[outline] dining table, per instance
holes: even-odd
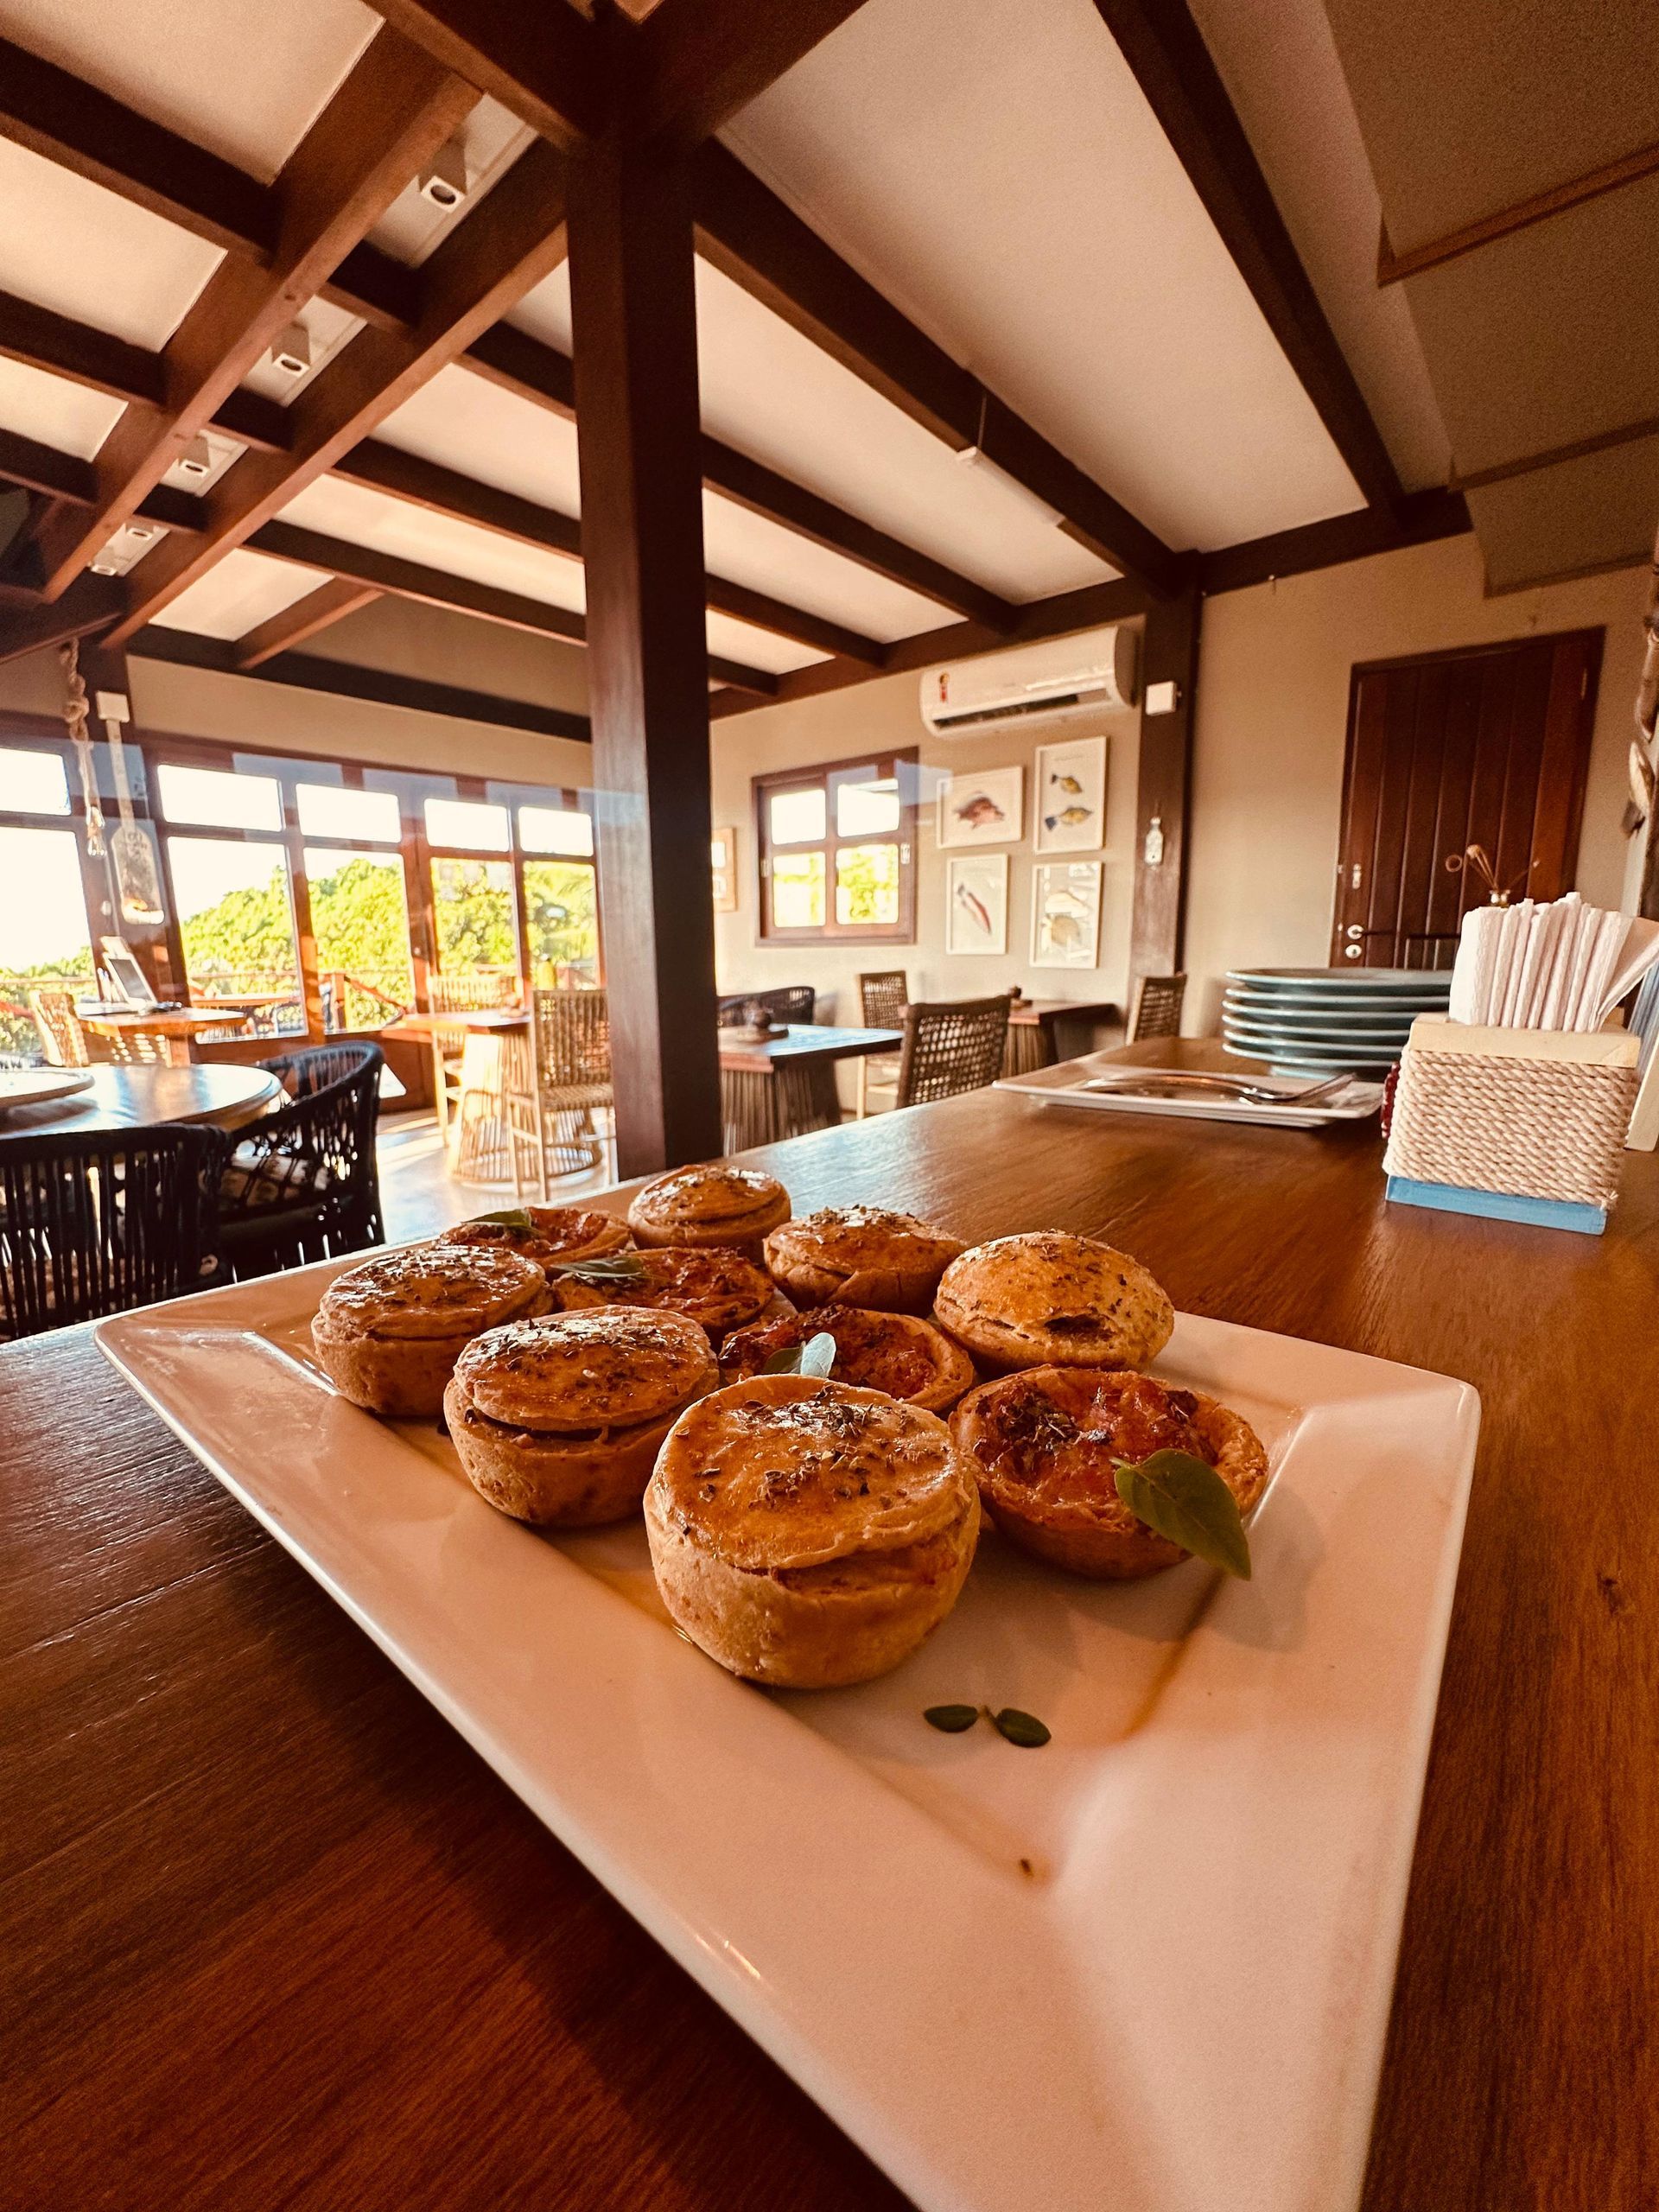
[[[562,2212],[881,2212],[905,2201],[877,2169],[600,1886],[353,1621],[112,1373],[84,1327],[0,1351],[0,1686],[8,1780],[0,1797],[0,2002],[9,2025],[4,2097],[9,2202],[244,2212],[482,2212],[556,2205]],[[1181,1309],[1436,1370],[1475,1384],[1484,1411],[1363,2198],[1370,2212],[1652,2212],[1659,2165],[1659,1484],[1653,1479],[1659,1158],[1632,1154],[1605,1236],[1595,1237],[1388,1204],[1375,1122],[1328,1133],[1094,1112],[990,1090],[758,1148],[743,1160],[782,1179],[798,1212],[859,1199],[912,1211],[966,1240],[1043,1226],[1099,1236],[1139,1256]],[[582,1203],[622,1208],[629,1185]]]
[[[0,1144],[10,1139],[42,1134],[105,1132],[171,1122],[207,1124],[229,1131],[263,1115],[283,1091],[278,1076],[257,1066],[238,1063],[194,1062],[181,1065],[147,1064],[92,1066],[79,1071],[88,1079],[86,1087],[58,1099],[0,1109]]]
[[[1122,1033],[1122,1012],[1116,1001],[1023,999],[1011,1001],[1004,1072],[1010,1075],[1030,1072],[1099,1048],[1109,1032]]]
[[[142,1038],[158,1045],[168,1065],[183,1065],[194,1061],[200,1039],[210,1032],[236,1032],[245,1027],[250,1014],[245,1008],[227,1004],[216,1011],[200,1005],[186,1007],[78,1009],[77,1018],[86,1031],[122,1046],[131,1038]]]
[[[872,1056],[896,1053],[903,1043],[903,1032],[885,1028],[795,1023],[760,1038],[725,1027],[719,1033],[723,1141],[728,1152],[838,1125],[842,1111],[835,1068],[843,1060],[857,1061],[861,1070]],[[859,1104],[861,1114],[865,1096],[861,1084]]]

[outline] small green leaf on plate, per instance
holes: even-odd
[[[993,1717],[995,1726],[1006,1740],[1021,1748],[1040,1748],[1051,1741],[1051,1732],[1046,1725],[1031,1714],[1016,1708],[1008,1707],[998,1711]]]
[[[1134,1516],[1160,1535],[1240,1580],[1249,1580],[1252,1571],[1248,1541],[1233,1492],[1215,1469],[1194,1455],[1174,1450],[1160,1450],[1138,1465],[1120,1462],[1114,1473],[1119,1496]]]
[[[556,1272],[596,1287],[619,1283],[634,1285],[646,1281],[646,1269],[638,1254],[623,1252],[588,1258],[551,1262]]]
[[[982,1709],[979,1706],[962,1704],[943,1704],[925,1709],[923,1717],[929,1725],[942,1732],[953,1733],[963,1732],[974,1726],[980,1716]]]
[[[830,1332],[818,1332],[800,1345],[788,1347],[772,1355],[763,1365],[763,1374],[793,1374],[817,1379],[829,1378],[832,1371],[837,1350],[835,1338]]]
[[[484,1213],[470,1218],[468,1225],[487,1224],[505,1226],[523,1230],[531,1230],[535,1226],[531,1214],[522,1207]]]

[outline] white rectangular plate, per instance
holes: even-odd
[[[1376,1114],[1382,1101],[1382,1085],[1355,1077],[1346,1090],[1308,1106],[1231,1100],[1194,1086],[1191,1097],[1147,1097],[1083,1087],[1092,1081],[1111,1080],[1131,1084],[1137,1078],[1168,1077],[1173,1071],[1149,1064],[1137,1067],[1109,1052],[1049,1065],[1021,1076],[1000,1078],[995,1086],[1046,1103],[1102,1110],[1305,1128],[1362,1121]],[[1279,1077],[1262,1069],[1240,1073],[1240,1081],[1290,1096],[1321,1079],[1314,1074]]]
[[[988,1535],[960,1605],[931,1643],[891,1676],[853,1691],[766,1694],[728,1677],[670,1629],[656,1599],[641,1525],[556,1541],[505,1520],[469,1490],[435,1424],[384,1424],[342,1402],[308,1362],[307,1324],[336,1262],[105,1321],[103,1350],[207,1466],[333,1595],[599,1879],[927,2212],[1343,2212],[1359,2190],[1478,1427],[1478,1399],[1465,1384],[1312,1344],[1183,1316],[1157,1372],[1214,1392],[1252,1419],[1270,1450],[1274,1480],[1253,1524],[1254,1581],[1230,1582],[1194,1562],[1138,1586],[1096,1586],[1036,1567]],[[986,1727],[945,1738],[920,1718],[943,1700],[1020,1706],[1052,1726],[1046,1750],[1017,1750]]]

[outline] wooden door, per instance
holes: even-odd
[[[1453,962],[1463,912],[1488,898],[1486,884],[1462,861],[1466,847],[1478,843],[1491,858],[1497,882],[1515,895],[1553,899],[1573,883],[1604,632],[1595,629],[1355,667],[1351,690],[1342,823],[1331,963],[1444,969]]]

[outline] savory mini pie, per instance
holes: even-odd
[[[481,1496],[505,1513],[527,1522],[561,1528],[586,1527],[624,1518],[636,1511],[663,1439],[686,1406],[717,1384],[717,1370],[705,1332],[683,1316],[603,1306],[508,1325],[477,1338],[461,1352],[443,1400],[447,1425],[463,1470]]]
[[[772,1274],[799,1304],[832,1302],[866,1308],[925,1312],[943,1271],[963,1249],[961,1241],[937,1231],[914,1216],[874,1206],[830,1208],[785,1223],[766,1239],[766,1261]]]
[[[632,1241],[627,1224],[621,1217],[594,1209],[528,1206],[519,1210],[523,1220],[480,1219],[463,1223],[443,1232],[440,1243],[514,1250],[548,1268],[552,1263],[604,1256],[627,1247]]]
[[[1060,1232],[1038,1232],[1005,1236],[969,1249],[945,1269],[935,1300],[934,1319],[983,1363],[999,1371],[1048,1364],[1135,1368],[1145,1365],[1163,1348],[1173,1329],[1173,1312],[1169,1300],[1147,1270],[1133,1258],[1095,1240]]]
[[[699,1401],[672,1427],[644,1500],[646,1528],[657,1585],[671,1616],[692,1642],[735,1675],[774,1686],[811,1689],[860,1681],[888,1671],[914,1650],[951,1610],[973,1560],[980,1512],[974,1479],[938,1416],[870,1391],[801,1376],[772,1375],[738,1382]]]
[[[1046,1365],[983,1383],[962,1401],[951,1420],[952,1438],[976,1472],[982,1500],[1000,1533],[1020,1548],[1071,1572],[1097,1579],[1135,1579],[1163,1571],[1192,1555],[1135,1517],[1118,1494],[1114,1473],[1119,1461],[1138,1464],[1160,1450],[1176,1450],[1205,1460],[1223,1478],[1243,1516],[1259,1501],[1268,1475],[1265,1450],[1247,1421],[1214,1399],[1134,1372]]]
[[[832,1304],[777,1319],[759,1322],[728,1336],[721,1350],[721,1380],[729,1382],[760,1373],[772,1356],[803,1344],[822,1332],[836,1341],[835,1381],[876,1391],[934,1413],[946,1412],[976,1379],[968,1355],[931,1323],[908,1314]]]
[[[436,1415],[457,1357],[470,1338],[500,1324],[546,1311],[551,1299],[541,1267],[515,1252],[432,1242],[388,1253],[337,1276],[326,1290],[311,1327],[317,1357],[336,1389],[353,1403],[379,1414],[406,1416]]]
[[[556,1302],[567,1312],[607,1304],[683,1313],[699,1322],[716,1345],[731,1332],[760,1319],[785,1316],[793,1310],[760,1267],[734,1249],[670,1248],[642,1250],[631,1256],[639,1262],[640,1279],[635,1282],[608,1279],[601,1284],[587,1282],[575,1276],[556,1276],[552,1286]]]
[[[764,1173],[719,1164],[705,1164],[682,1168],[655,1179],[637,1192],[628,1209],[628,1221],[640,1245],[735,1247],[759,1257],[761,1238],[790,1213],[790,1200],[782,1183]]]

